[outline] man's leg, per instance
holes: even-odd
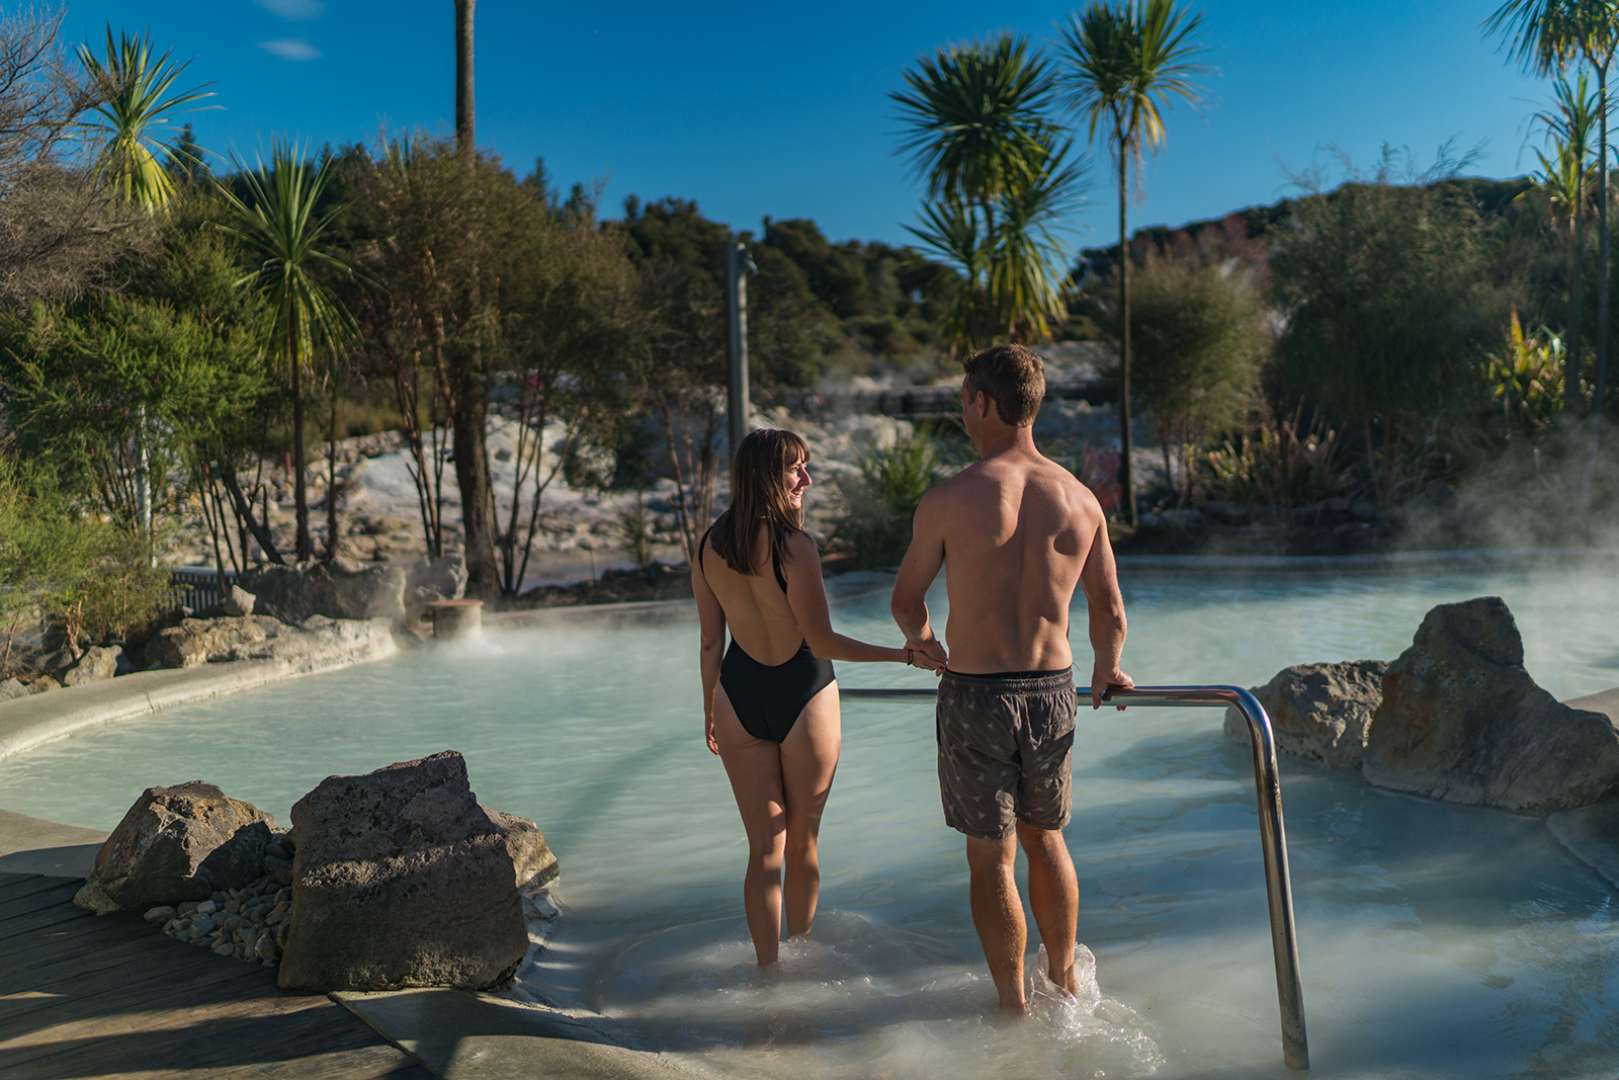
[[[1023,958],[1026,945],[1026,924],[1015,878],[1016,844],[1012,835],[998,840],[969,836],[966,843],[970,875],[971,910],[975,926],[1003,1009],[1024,1011],[1026,1004],[1023,981]]]
[[[1019,822],[1015,831],[1029,861],[1030,902],[1048,958],[1048,974],[1053,983],[1071,993],[1077,992],[1074,969],[1074,962],[1079,894],[1077,879],[1070,855],[1060,830],[1038,828]]]

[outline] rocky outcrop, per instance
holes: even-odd
[[[29,696],[32,692],[27,685],[15,677],[0,680],[0,703]]]
[[[502,833],[513,868],[516,888],[520,891],[537,889],[555,879],[559,872],[558,860],[536,823],[531,820],[487,807],[481,807]]]
[[[396,622],[404,619],[406,576],[402,567],[386,565],[360,565],[339,560],[304,567],[270,566],[241,575],[237,583],[255,597],[255,612],[298,625],[315,615],[338,619],[364,619],[381,618]]]
[[[395,764],[362,776],[330,776],[292,808],[294,854],[291,916],[277,981],[284,989],[369,990],[422,986],[488,987],[506,980],[525,954],[528,941],[508,845],[508,833],[475,801],[461,754],[448,751],[423,759]]]
[[[100,914],[118,910],[144,910],[156,905],[208,898],[214,890],[238,887],[259,876],[264,847],[269,842],[268,816],[252,805],[226,796],[215,786],[198,780],[175,786],[150,788],[142,793],[97,853],[93,871],[73,901]]]
[[[1379,660],[1360,660],[1335,663],[1304,664],[1283,669],[1266,684],[1252,689],[1271,719],[1279,752],[1341,768],[1359,768],[1376,710],[1382,699],[1381,681],[1390,664]],[[1248,744],[1247,723],[1237,709],[1226,710],[1224,726],[1228,736]]]
[[[1364,778],[1378,786],[1450,801],[1524,811],[1563,809],[1591,804],[1619,792],[1619,736],[1607,714],[1562,704],[1535,683],[1523,665],[1523,642],[1511,613],[1500,598],[1488,597],[1436,607],[1427,614],[1410,647],[1390,666],[1383,680],[1383,699],[1375,714],[1362,766]]]
[[[61,680],[64,687],[71,687],[112,678],[118,674],[124,651],[121,646],[95,646],[85,651],[76,664],[65,672]]]
[[[147,661],[161,667],[182,668],[238,660],[279,660],[297,663],[316,661],[337,654],[357,654],[391,647],[391,632],[388,620],[335,619],[313,615],[298,626],[291,626],[265,615],[208,619],[185,618],[176,626],[166,628],[146,644]]]

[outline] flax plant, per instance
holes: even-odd
[[[323,356],[329,373],[351,340],[352,319],[329,286],[330,278],[351,273],[348,264],[335,253],[327,234],[341,207],[319,208],[330,174],[330,158],[308,159],[300,147],[277,141],[272,147],[269,161],[251,169],[237,163],[247,200],[219,185],[231,215],[224,227],[259,264],[238,280],[238,287],[256,287],[264,295],[270,315],[264,332],[267,351],[283,368],[288,379],[293,415],[292,445],[297,557],[301,562],[312,556],[305,479],[304,377],[321,371],[316,359]],[[327,500],[335,500],[336,492],[328,489]]]
[[[918,226],[906,226],[922,245],[953,265],[964,281],[947,317],[946,337],[960,356],[998,339],[1033,341],[1050,339],[1054,325],[1066,317],[1061,220],[1076,204],[1084,165],[1070,158],[1072,144],[1050,118],[1056,86],[1053,68],[1020,38],[1004,34],[994,41],[949,47],[921,60],[903,75],[907,88],[890,94],[906,127],[900,146],[924,183],[927,197]]]
[[[79,56],[98,101],[92,112],[100,118],[84,122],[83,127],[105,138],[95,159],[95,171],[120,200],[154,213],[166,209],[175,196],[175,185],[163,159],[178,161],[183,153],[178,143],[160,139],[158,132],[171,113],[214,95],[202,86],[178,92],[173,87],[188,65],[172,63],[169,52],[154,56],[150,38],[119,33],[116,39],[110,26],[106,32],[106,57],[98,58],[87,44],[79,46]]]

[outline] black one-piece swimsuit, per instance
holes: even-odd
[[[733,636],[722,661],[720,682],[744,730],[757,739],[783,742],[803,709],[818,692],[835,680],[832,662],[814,657],[806,642],[802,642],[798,651],[781,665],[764,665],[748,655]],[[772,564],[776,580],[785,595],[787,589],[785,577],[773,549]],[[701,567],[708,537],[706,531],[700,543],[699,562]]]

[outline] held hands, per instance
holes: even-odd
[[[924,640],[909,639],[904,646],[905,662],[911,666],[931,671],[937,676],[942,675],[948,660],[947,652],[941,643],[935,638],[930,637]]]
[[[1100,708],[1106,696],[1113,691],[1133,689],[1135,685],[1132,678],[1115,665],[1110,669],[1106,666],[1100,665],[1094,668],[1090,684],[1091,698],[1093,709]],[[1119,711],[1124,711],[1126,707],[1121,704],[1117,706]]]
[[[705,739],[708,750],[717,757],[720,751],[716,736],[714,716],[710,713],[705,719]]]

